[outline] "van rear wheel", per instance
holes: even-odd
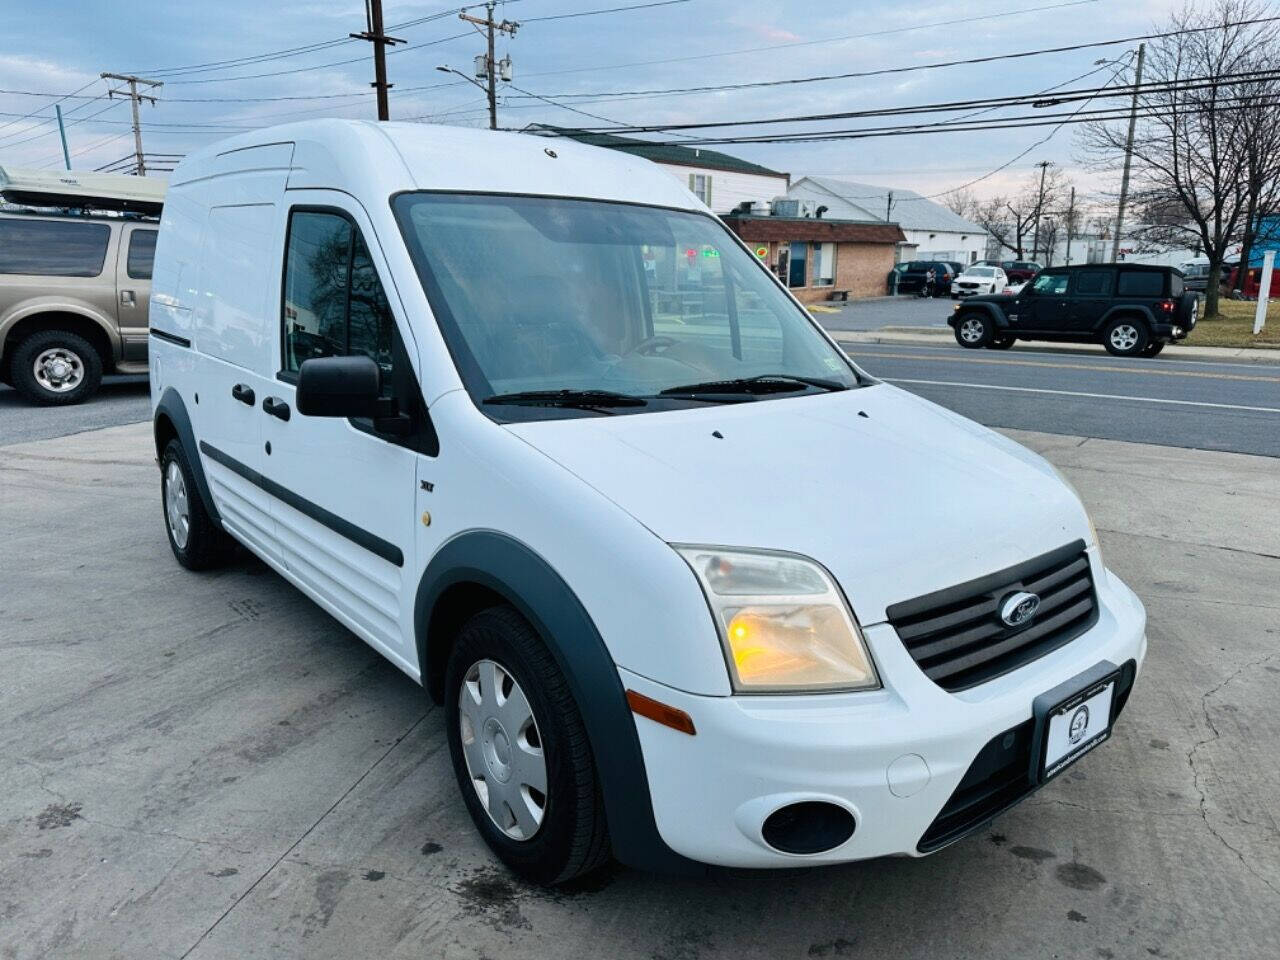
[[[601,867],[607,860],[610,852],[602,796],[584,723],[563,675],[536,631],[512,607],[496,606],[477,613],[461,627],[451,652],[446,673],[446,730],[455,773],[469,813],[488,846],[511,870],[536,884],[557,885]]]
[[[162,501],[166,530],[171,548],[178,563],[189,570],[204,570],[218,566],[234,552],[234,541],[211,518],[205,508],[194,479],[194,475],[180,440],[173,438],[166,447],[161,460]]]
[[[11,367],[12,385],[30,402],[42,405],[68,405],[83,402],[96,393],[101,383],[103,364],[98,352],[89,342],[79,335],[59,330],[44,330],[32,334],[21,341],[14,352]]]

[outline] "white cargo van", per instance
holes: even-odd
[[[442,127],[321,120],[243,135],[188,157],[172,176],[157,249],[151,315],[151,381],[164,513],[175,557],[191,569],[216,563],[232,538],[249,548],[441,701],[460,792],[479,830],[502,861],[533,881],[559,883],[615,857],[642,868],[785,867],[935,851],[984,824],[1109,737],[1145,654],[1145,614],[1137,597],[1106,569],[1079,498],[1046,461],[1003,437],[859,371],[757,259],[668,172],[635,157],[558,140]]]

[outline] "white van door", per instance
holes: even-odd
[[[379,434],[370,422],[298,414],[294,387],[301,364],[314,357],[366,353],[381,366],[385,396],[408,391],[404,381],[415,383],[416,350],[378,244],[362,208],[346,195],[322,191],[289,191],[284,242],[284,276],[279,307],[279,372],[266,400],[263,437],[270,449],[262,470],[274,494],[273,513],[284,560],[291,577],[328,610],[403,668],[415,662],[412,636],[401,624],[411,624],[414,589],[415,495],[418,450],[405,438]]]

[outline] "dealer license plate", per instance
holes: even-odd
[[[1040,782],[1050,779],[1091,750],[1108,739],[1111,732],[1111,717],[1116,678],[1112,676],[1072,696],[1048,712],[1045,718],[1043,754]]]

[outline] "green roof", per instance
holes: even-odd
[[[655,162],[788,178],[790,175],[721,152],[699,148],[655,143],[603,133],[543,124],[532,124],[525,128],[525,132],[549,136],[565,137],[582,143],[621,151]]]

